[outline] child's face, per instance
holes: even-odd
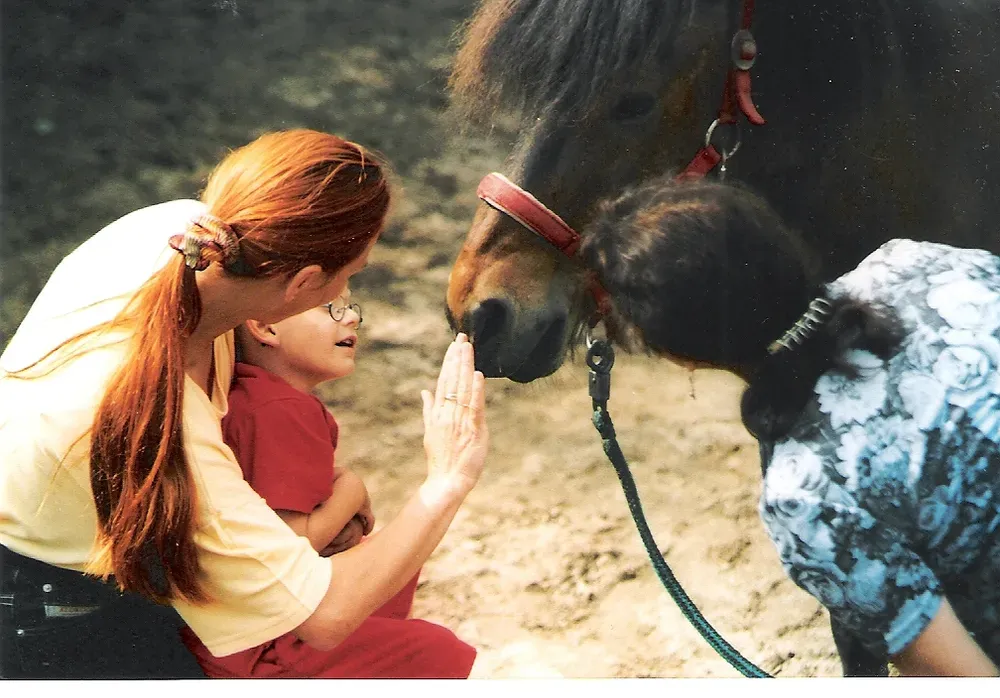
[[[312,385],[349,375],[354,371],[358,337],[358,328],[361,319],[354,307],[345,307],[353,303],[349,289],[345,288],[343,292],[329,304],[315,307],[274,324],[285,366],[305,382]],[[334,320],[334,316],[341,318]]]

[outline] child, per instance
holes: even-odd
[[[356,473],[333,463],[338,437],[338,425],[321,401],[310,393],[319,383],[348,376],[354,371],[361,311],[347,289],[334,301],[273,324],[251,320],[236,329],[239,357],[229,395],[229,410],[223,421],[223,437],[233,450],[249,484],[287,524],[325,557],[357,545],[373,529],[374,517],[366,487]],[[208,676],[236,678],[278,677],[367,678],[468,678],[477,651],[443,627],[409,617],[417,581],[415,576],[408,585],[331,652],[317,651],[290,633],[263,645],[223,657],[213,657],[188,628],[181,635]]]

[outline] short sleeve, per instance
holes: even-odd
[[[220,425],[206,396],[192,388],[185,393],[184,423],[189,459],[196,484],[198,499],[198,527],[194,537],[206,590],[212,600],[206,604],[192,604],[179,599],[173,602],[175,609],[214,656],[223,656],[263,644],[295,629],[311,616],[327,592],[331,577],[330,561],[320,557],[305,538],[296,535],[250,487],[232,453],[223,441]]]
[[[224,441],[232,448],[249,484],[273,508],[309,514],[332,494],[335,441],[326,417],[327,411],[319,402],[311,399],[282,398],[269,401],[251,408],[242,408],[236,404],[223,422]]]
[[[339,439],[339,426],[332,414],[323,406],[323,414],[327,425],[330,442],[334,450],[336,449]]]
[[[943,596],[940,583],[931,569],[911,547],[907,535],[877,519],[847,491],[825,474],[820,458],[800,443],[779,444],[767,469],[760,509],[763,521],[788,575],[796,584],[819,600],[828,610],[832,618],[878,656],[894,656],[914,641],[936,614]]]

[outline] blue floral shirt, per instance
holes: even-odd
[[[762,519],[790,577],[827,607],[832,617],[879,656],[898,654],[922,632],[946,596],[967,629],[995,663],[1000,661],[1000,372],[1000,258],[986,252],[906,240],[892,240],[868,257],[854,270],[829,285],[830,296],[850,295],[893,309],[902,320],[907,334],[896,354],[886,361],[859,350],[852,357],[861,373],[853,380],[831,372],[818,379],[813,397],[792,432],[774,444],[761,444],[765,475],[760,507]]]

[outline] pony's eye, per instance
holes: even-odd
[[[620,98],[615,104],[611,111],[611,118],[618,121],[632,120],[647,116],[653,109],[657,102],[656,98],[652,94],[643,92],[636,92],[627,94]]]

